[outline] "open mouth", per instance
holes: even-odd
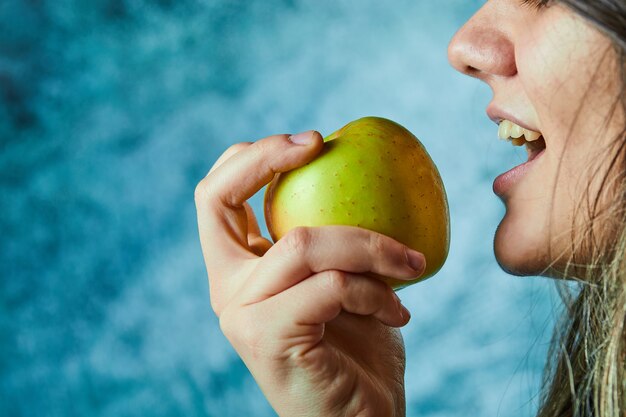
[[[509,141],[515,146],[525,146],[528,154],[528,160],[521,164],[502,174],[495,179],[493,188],[495,193],[500,196],[504,196],[524,176],[536,159],[542,155],[546,148],[546,143],[541,133],[536,131],[526,129],[508,120],[502,120],[499,124],[498,135],[500,139]]]
[[[528,154],[528,161],[531,161],[537,157],[546,148],[546,144],[542,134],[538,132],[524,128],[508,120],[502,120],[499,125],[498,131],[498,135],[500,139],[508,141],[515,146],[525,146]]]

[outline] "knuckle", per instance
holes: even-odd
[[[223,156],[227,158],[250,146],[252,142],[242,142],[231,145],[223,154]]]
[[[219,317],[221,317],[223,309],[223,303],[221,299],[212,292],[211,291],[210,298],[210,303],[213,310],[215,314]]]
[[[210,303],[211,307],[217,316],[221,317],[223,311],[227,305],[227,299],[225,298],[224,289],[220,283],[220,279],[213,277],[217,279],[212,279],[213,276],[209,270],[209,277],[208,281],[209,285],[209,289]]]
[[[374,255],[383,255],[385,252],[388,245],[387,239],[381,234],[375,233],[369,233],[369,245],[370,253]]]
[[[380,281],[377,281],[377,289],[386,299],[395,300],[396,296],[395,292],[391,287]]]
[[[233,346],[240,352],[245,352],[254,356],[261,356],[266,349],[266,332],[263,326],[260,326],[257,320],[249,314],[244,314],[243,310],[236,310],[226,309],[220,317],[219,323],[221,331]]]
[[[224,151],[210,169],[208,175],[212,174],[216,170],[233,156],[248,147],[253,143],[250,142],[240,142],[232,145]]]
[[[285,237],[285,244],[288,251],[297,255],[302,255],[306,253],[311,242],[311,229],[303,226],[299,226],[289,231]]]
[[[267,137],[253,143],[250,147],[250,152],[254,152],[257,159],[262,160],[271,165],[277,161],[281,157],[280,155],[285,151],[287,144],[287,135],[276,135]]]
[[[232,313],[230,309],[224,309],[219,316],[219,323],[220,329],[227,339],[232,343],[235,338],[237,326]]]
[[[258,141],[253,144],[253,148],[261,152],[275,152],[276,148],[282,146],[286,143],[285,139],[287,138],[287,135],[277,135],[273,136],[269,136]]]
[[[240,345],[245,346],[248,351],[253,352],[258,352],[263,344],[264,336],[262,329],[258,322],[254,322],[249,318],[240,328],[238,332],[238,341]]]
[[[258,155],[256,156],[265,155],[272,155],[273,153],[272,151],[273,145],[272,141],[268,140],[268,138],[266,138],[258,141],[253,144],[250,148],[250,152],[254,152]]]
[[[200,181],[196,186],[194,192],[194,199],[197,203],[206,202],[210,200],[211,192],[211,188],[209,176],[207,176]]]
[[[241,142],[232,145],[227,148],[220,156],[217,161],[211,169],[210,172],[212,172],[229,159],[236,154],[241,151],[249,147],[253,143],[249,142]]]
[[[349,278],[347,274],[341,271],[337,270],[330,270],[326,272],[326,286],[328,290],[335,294],[340,294],[347,290],[349,283]]]

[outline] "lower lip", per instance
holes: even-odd
[[[532,159],[498,176],[494,181],[493,186],[493,190],[496,195],[501,196],[505,194],[517,183],[518,183],[521,179],[537,160],[542,156],[545,151],[545,148]]]

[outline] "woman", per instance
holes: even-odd
[[[626,242],[624,207],[626,196],[624,66],[626,7],[624,0],[489,0],[457,33],[449,46],[449,58],[455,69],[486,82],[495,94],[486,114],[499,126],[499,134],[527,147],[530,161],[497,178],[493,189],[506,205],[506,214],[495,233],[494,250],[500,266],[514,275],[538,275],[581,280],[581,290],[568,303],[567,315],[555,330],[552,358],[547,369],[540,416],[621,416],[626,410],[625,366]],[[275,173],[294,169],[315,158],[322,146],[322,136],[312,131],[290,136],[280,135],[234,146],[225,152],[196,190],[199,230],[210,282],[211,302],[226,336],[245,362],[274,408],[282,416],[404,416],[404,349],[398,328],[408,323],[410,314],[387,285],[362,275],[368,271],[405,280],[422,271],[427,259],[391,238],[360,228],[337,226],[295,229],[274,245],[260,235],[258,225],[246,200],[271,180]]]

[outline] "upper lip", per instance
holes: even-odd
[[[513,115],[513,114],[494,105],[489,105],[486,112],[489,118],[495,123],[499,125],[502,120],[508,120],[516,124],[525,129],[531,130],[537,132],[542,132],[537,128],[532,126]]]

